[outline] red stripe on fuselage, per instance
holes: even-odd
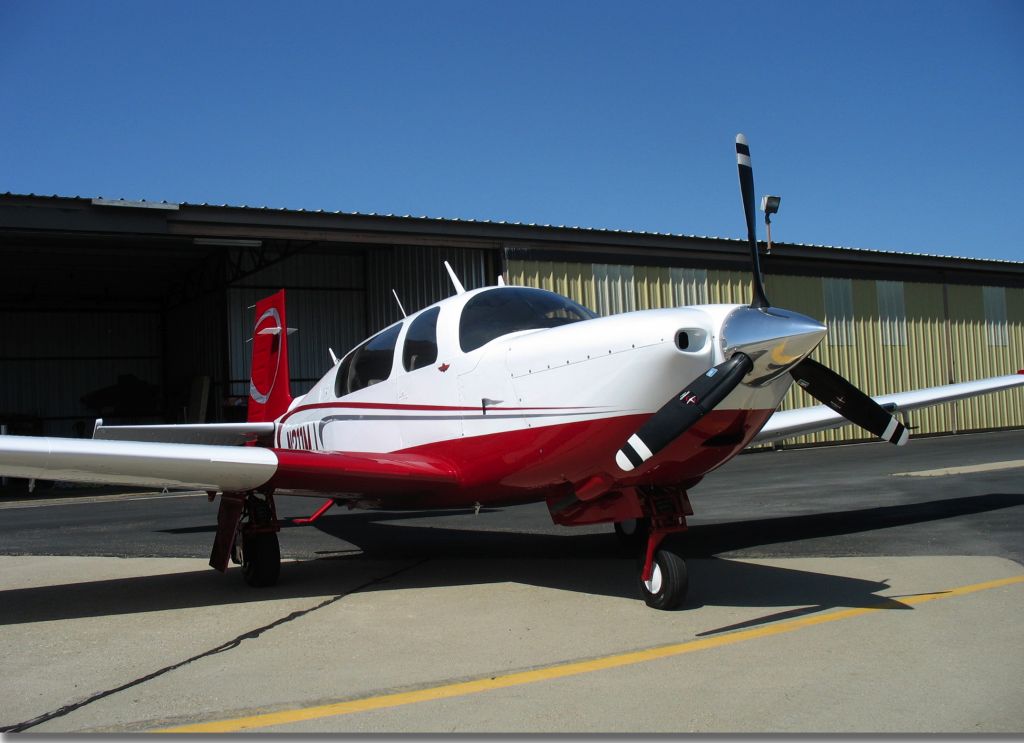
[[[615,451],[650,417],[646,414],[595,419],[436,442],[381,456],[392,458],[405,454],[449,462],[458,474],[459,484],[414,484],[400,477],[374,481],[373,494],[385,508],[454,507],[483,503],[511,503],[536,501],[602,474],[610,479],[617,488],[641,485],[675,485],[693,483],[741,451],[772,414],[773,410],[713,410],[647,463],[627,475],[614,462]],[[338,482],[336,492],[362,492],[345,478],[344,468],[333,464],[329,452],[304,460],[303,472],[290,472],[285,459],[272,482],[278,489],[332,491],[331,482]],[[316,473],[307,469],[309,464],[316,464]]]

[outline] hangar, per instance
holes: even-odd
[[[288,324],[298,329],[290,348],[293,394],[301,394],[330,368],[329,347],[340,357],[356,343],[401,317],[392,289],[410,312],[451,294],[442,261],[449,260],[468,289],[494,283],[500,273],[508,282],[556,290],[602,314],[683,304],[750,301],[750,272],[746,241],[737,239],[437,218],[17,194],[0,194],[0,252],[5,280],[0,305],[0,422],[9,433],[89,436],[97,416],[112,424],[244,420],[253,306],[257,298],[283,287],[288,291]],[[775,242],[762,264],[772,302],[826,321],[831,333],[815,355],[870,395],[1017,372],[1024,364],[1024,263]],[[1019,427],[1024,423],[1024,388],[922,410],[909,421],[919,435]],[[866,433],[850,426],[789,441],[795,445],[862,440]],[[814,404],[795,385],[783,407]]]

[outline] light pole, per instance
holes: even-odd
[[[761,210],[765,213],[765,217],[767,240],[767,245],[766,254],[770,254],[771,248],[771,215],[777,213],[781,202],[781,196],[776,196],[766,195],[762,197],[761,206]]]

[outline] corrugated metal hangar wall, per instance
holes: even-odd
[[[0,295],[0,418],[15,433],[89,436],[96,416],[113,423],[244,419],[254,301],[284,287],[288,294],[288,324],[298,329],[290,344],[293,394],[302,394],[330,368],[329,347],[340,357],[361,340],[401,317],[392,289],[410,313],[452,293],[443,262],[448,259],[467,288],[494,284],[500,272],[508,282],[556,290],[603,314],[638,309],[716,302],[750,301],[749,256],[742,241],[490,223],[192,205],[172,205],[0,194],[0,254],[6,287]],[[815,355],[872,395],[1014,372],[1024,365],[1024,265],[777,244],[765,262],[768,295],[773,302],[827,321],[831,333]],[[910,422],[922,434],[1022,426],[1024,390],[1014,390],[912,414]],[[804,444],[865,439],[862,431],[850,426],[791,442]],[[795,387],[784,406],[803,406],[813,402]]]
[[[830,334],[813,355],[873,395],[1011,373],[1024,366],[1024,288],[1017,288],[767,274],[766,291],[773,303],[827,322]],[[744,303],[751,298],[751,280],[748,272],[635,265],[519,260],[508,261],[509,281],[560,292],[602,314],[701,303]],[[917,435],[1022,426],[1024,406],[1024,389],[1017,389],[917,411],[909,417]],[[788,441],[796,444],[864,440],[864,432],[851,425]],[[782,409],[812,405],[817,402],[794,384]]]

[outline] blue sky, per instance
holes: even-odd
[[[0,191],[422,215],[737,237],[744,236],[733,149],[734,135],[742,130],[751,142],[757,194],[782,194],[782,208],[773,222],[775,240],[1024,261],[1020,228],[1024,187],[1024,1],[929,2],[530,2],[68,2],[3,0],[0,15]]]

